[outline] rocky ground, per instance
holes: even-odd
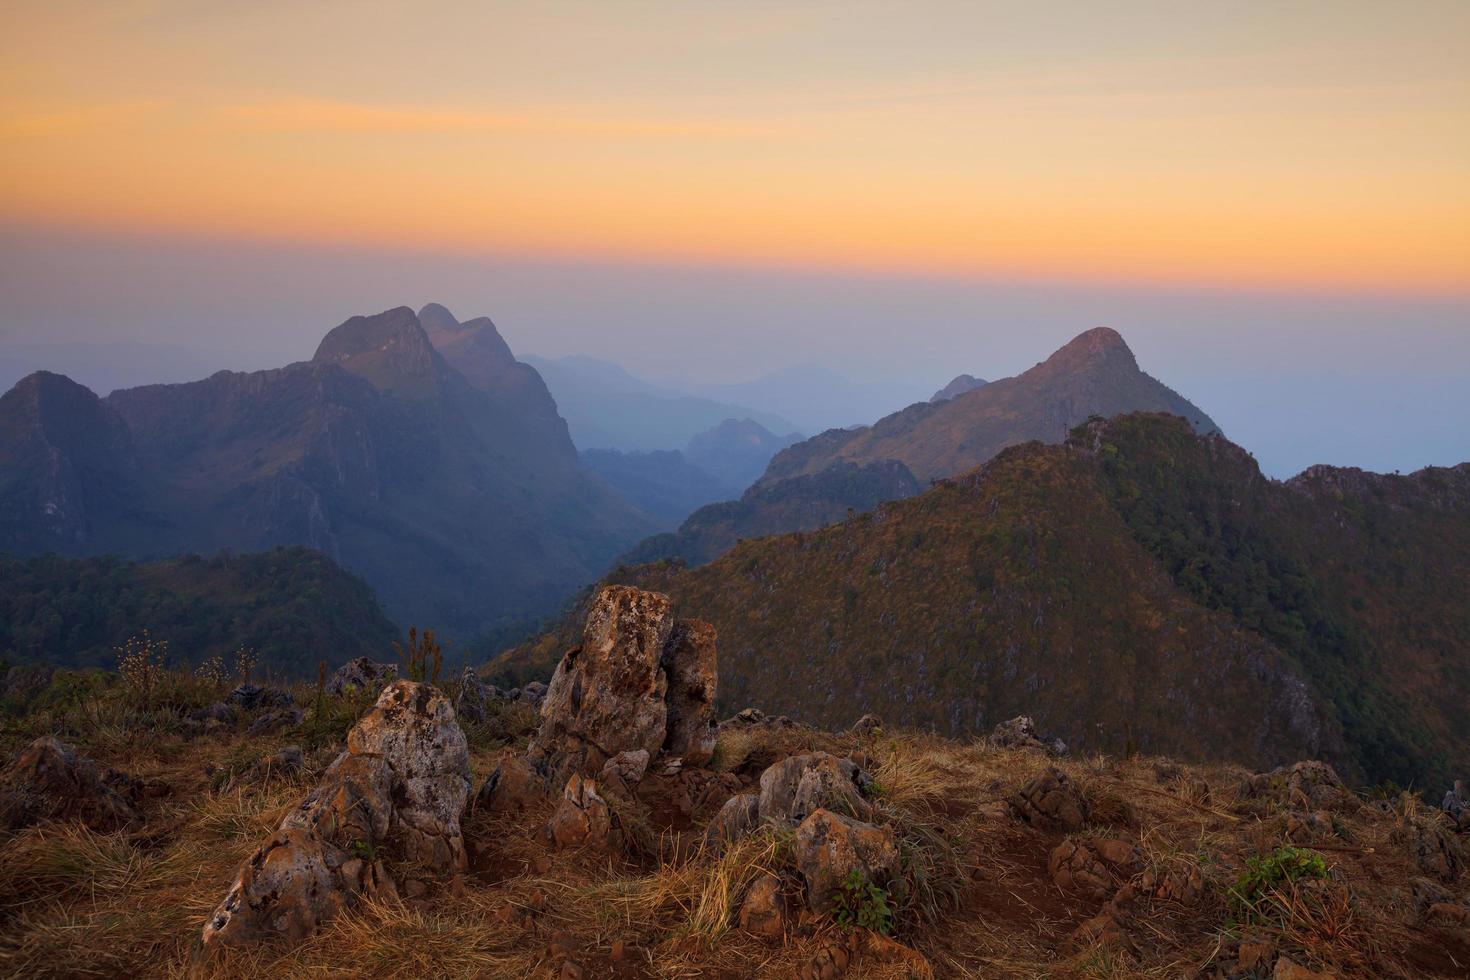
[[[844,732],[819,731],[750,709],[716,723],[717,639],[705,623],[678,620],[663,595],[613,586],[595,602],[580,645],[566,656],[549,686],[501,693],[471,675],[432,685],[357,661],[315,687],[228,686],[165,674],[7,676],[0,798],[0,974],[42,976],[840,977],[1461,977],[1470,975],[1470,807],[1463,790],[1429,801],[1408,793],[1369,798],[1345,788],[1329,767],[1308,761],[1267,774],[1148,758],[1078,757],[1019,718],[972,742],[890,730],[869,715]]]

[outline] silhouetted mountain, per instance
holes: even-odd
[[[690,462],[714,475],[735,493],[739,493],[759,478],[776,452],[801,440],[801,435],[797,433],[778,436],[752,419],[724,419],[714,427],[691,438],[684,455]]]
[[[682,452],[675,450],[624,453],[616,450],[591,449],[581,452],[580,457],[585,467],[608,484],[652,519],[655,524],[664,528],[674,528],[696,509],[708,503],[726,498],[733,492],[729,485],[688,461]]]
[[[554,359],[527,357],[526,361],[542,375],[579,449],[615,449],[623,451],[650,451],[685,447],[692,438],[729,418],[751,418],[772,431],[789,432],[797,427],[777,415],[748,406],[700,397],[643,382],[616,364],[578,355]]]
[[[983,386],[989,382],[983,379],[976,378],[968,374],[960,374],[943,387],[934,393],[929,399],[930,403],[946,401],[965,393]]]
[[[978,470],[822,530],[746,541],[711,564],[692,569],[668,562],[616,570],[609,579],[669,593],[681,611],[708,621],[719,631],[721,696],[727,708],[751,703],[831,728],[871,710],[891,724],[973,734],[1023,712],[1082,751],[1124,748],[1262,765],[1325,756],[1359,778],[1436,786],[1470,766],[1470,668],[1470,464],[1398,477],[1318,466],[1283,484],[1263,477],[1251,456],[1217,434],[1201,436],[1176,416],[1137,414],[1083,424],[1063,446],[1033,442],[1009,448]],[[502,656],[499,670],[546,676],[582,625],[576,609],[559,629]]]
[[[582,470],[568,435],[533,370],[506,360],[492,328],[471,320],[446,342],[446,349],[472,373],[463,375],[436,350],[412,310],[402,307],[369,317],[354,317],[327,334],[312,361],[250,374],[223,372],[194,383],[150,386],[116,392],[100,402],[72,391],[66,403],[120,422],[115,440],[133,447],[101,458],[90,444],[74,448],[39,419],[26,392],[47,379],[29,379],[6,397],[0,417],[6,457],[23,456],[29,461],[6,478],[23,509],[8,508],[4,549],[82,554],[116,551],[136,558],[302,544],[319,549],[371,583],[395,618],[460,634],[510,629],[554,608],[564,594],[595,576],[608,560],[653,527],[629,505]],[[135,461],[136,481],[118,483],[128,507],[140,501],[147,513],[103,520],[121,507],[99,479],[75,480],[67,474],[109,472],[114,457]],[[87,518],[47,523],[48,508]],[[33,524],[52,529],[38,535],[17,530]]]
[[[1043,362],[1016,377],[992,382],[946,401],[917,403],[868,427],[827,432],[782,451],[772,461],[761,482],[767,484],[793,476],[817,472],[839,459],[862,462],[880,459],[899,459],[922,481],[953,475],[980,465],[1005,447],[1034,439],[1054,443],[1062,441],[1071,428],[1092,416],[1110,417],[1124,412],[1157,411],[1183,416],[1201,433],[1219,431],[1211,419],[1195,406],[1139,369],[1133,355],[1117,331],[1101,327],[1081,334]]]
[[[903,464],[889,460],[862,465],[840,462],[817,474],[799,477],[766,487],[752,487],[738,500],[706,505],[689,516],[676,532],[651,536],[621,559],[631,564],[674,558],[692,566],[712,561],[743,539],[791,531],[812,530],[891,500],[918,494],[920,487]]]
[[[217,655],[228,664],[239,646],[252,647],[273,675],[300,678],[314,676],[320,660],[333,663],[366,655],[378,661],[390,656],[399,631],[384,615],[369,587],[320,553],[300,547],[206,559],[195,556],[138,564],[113,557],[69,558],[51,555],[21,559],[0,556],[0,657],[11,664],[32,662],[71,667],[117,667],[116,648],[144,629],[169,642],[170,655],[191,666]]]

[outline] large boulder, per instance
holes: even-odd
[[[599,593],[588,616],[580,646],[569,651],[559,663],[541,707],[542,725],[528,747],[528,757],[557,785],[573,772],[595,777],[608,759],[624,751],[643,749],[655,755],[665,742],[667,677],[663,665],[663,653],[674,626],[670,600],[664,595],[623,586],[608,586]]]
[[[138,820],[139,814],[129,792],[134,787],[131,780],[87,758],[78,756],[70,747],[54,737],[46,736],[34,740],[0,775],[0,826],[12,830],[44,820],[76,820],[93,829],[106,832],[124,828]]]
[[[396,678],[398,673],[398,665],[393,663],[376,662],[367,657],[359,657],[343,664],[334,673],[327,683],[326,692],[332,695],[342,695],[350,689],[369,690]]]
[[[467,746],[447,698],[435,688],[409,681],[395,681],[383,690],[376,703],[348,734],[347,748],[326,771],[318,785],[284,817],[277,831],[242,865],[225,898],[203,928],[205,950],[277,939],[298,942],[362,894],[389,896],[398,893],[381,859],[402,860],[421,872],[455,875],[466,866],[460,819],[471,787]]]
[[[700,766],[708,762],[713,755],[718,729],[714,715],[717,684],[717,654],[716,631],[709,623],[689,620],[676,622],[664,650],[662,661],[667,675],[667,719],[663,753],[670,758],[681,758],[686,765]]]
[[[795,864],[805,880],[808,905],[818,912],[829,909],[841,887],[854,873],[861,882],[882,885],[897,871],[899,863],[898,849],[892,831],[853,819],[826,809],[817,809],[807,816],[797,828],[793,848]]]
[[[761,820],[787,826],[799,824],[811,813],[820,808],[837,811],[859,819],[870,819],[873,807],[864,796],[864,787],[871,785],[871,780],[853,760],[837,757],[823,751],[785,758],[769,767],[760,776],[759,815]]]

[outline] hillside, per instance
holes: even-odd
[[[580,452],[579,457],[586,468],[646,514],[660,528],[675,528],[699,507],[728,496],[732,492],[729,486],[705,470],[690,463],[683,452],[674,449],[648,452],[591,449]]]
[[[901,462],[881,461],[861,466],[839,462],[815,475],[792,478],[770,486],[752,486],[737,500],[708,504],[691,513],[674,532],[650,536],[624,555],[620,561],[630,565],[674,557],[692,566],[711,561],[744,539],[817,528],[870,509],[883,502],[917,494],[921,488]]]
[[[1064,446],[1013,446],[982,469],[822,530],[748,541],[716,561],[694,570],[669,562],[617,570],[613,579],[658,589],[721,631],[726,705],[755,704],[829,726],[872,709],[894,723],[956,734],[983,731],[1003,718],[1026,712],[1078,748],[1118,750],[1126,744],[1194,759],[1227,759],[1265,766],[1302,754],[1332,758],[1355,778],[1426,786],[1470,765],[1470,722],[1459,707],[1470,688],[1464,651],[1469,648],[1470,465],[1391,478],[1319,467],[1286,485],[1264,479],[1248,454],[1218,436],[1200,436],[1175,417],[1134,415],[1082,426]],[[571,638],[566,627],[507,653],[496,664],[503,671],[546,674]]]
[[[532,369],[515,362],[487,320],[452,325],[446,311],[434,323],[448,354],[437,351],[413,310],[401,307],[375,316],[351,318],[326,335],[312,361],[254,373],[221,372],[203,381],[123,390],[102,399],[55,376],[33,376],[0,401],[0,459],[9,462],[1,489],[7,502],[0,546],[20,553],[119,554],[139,559],[300,544],[318,549],[371,584],[395,620],[439,628],[462,638],[518,629],[555,608],[560,599],[596,576],[609,559],[652,530],[654,525],[582,468],[554,404]]]
[[[751,418],[729,418],[691,438],[683,453],[690,462],[714,475],[734,492],[742,492],[763,473],[771,458],[779,451],[801,440],[803,436],[790,432],[780,436]]]
[[[917,403],[868,427],[829,431],[777,454],[761,481],[765,485],[796,475],[816,473],[838,459],[860,463],[887,458],[902,461],[921,482],[956,475],[982,464],[1004,448],[1032,440],[1060,443],[1072,428],[1093,416],[1108,417],[1127,412],[1163,412],[1184,417],[1201,433],[1219,431],[1206,414],[1179,395],[1140,370],[1132,353],[1116,330],[1098,328],[1084,332],[1041,363],[1018,376],[988,383],[946,400]]]
[[[139,564],[109,557],[71,558],[48,556],[20,559],[0,556],[0,663],[41,663],[62,667],[117,667],[117,648],[145,629],[170,643],[170,655],[191,666],[217,655],[228,662],[241,645],[255,649],[261,669],[280,677],[313,677],[319,661],[335,662],[360,656],[386,659],[400,633],[379,608],[370,588],[317,552],[298,547],[253,554],[223,555],[207,559],[196,556]]]

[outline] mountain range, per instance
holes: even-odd
[[[1093,416],[1106,417],[1123,412],[1160,411],[1183,415],[1200,432],[1219,431],[1207,414],[1141,370],[1122,337],[1104,327],[1081,334],[1038,365],[1016,377],[987,384],[966,374],[959,376],[927,402],[916,403],[869,426],[829,430],[777,452],[762,475],[738,501],[712,504],[692,513],[675,532],[653,536],[623,557],[632,562],[674,557],[695,564],[717,557],[742,537],[814,529],[852,512],[865,512],[880,502],[914,494],[930,481],[959,473],[982,463],[1007,446],[1031,440],[1060,443],[1072,427]]]
[[[141,559],[300,544],[318,549],[372,584],[395,619],[439,628],[460,637],[514,630],[557,607],[567,593],[595,577],[610,559],[656,526],[583,468],[555,403],[534,369],[516,360],[488,318],[459,322],[442,307],[430,305],[419,315],[407,307],[349,319],[325,335],[313,359],[270,371],[218,373],[202,381],[124,389],[102,399],[64,377],[43,372],[29,376],[0,399],[0,548],[18,553],[115,554]]]
[[[1173,415],[1132,414],[1081,424],[1063,444],[1013,445],[980,468],[822,529],[747,540],[698,569],[668,561],[618,568],[609,580],[659,590],[719,631],[723,709],[753,704],[825,727],[842,726],[870,710],[891,724],[973,735],[1022,713],[1080,750],[1139,751],[1267,766],[1301,758],[1327,758],[1359,781],[1436,786],[1470,766],[1470,661],[1470,464],[1395,477],[1318,466],[1283,484],[1266,478],[1246,451]],[[576,609],[559,628],[501,655],[494,668],[507,676],[545,676],[574,639],[583,609]]]

